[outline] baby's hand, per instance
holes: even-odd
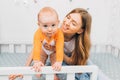
[[[55,62],[52,66],[53,70],[58,71],[60,71],[62,66],[62,62]]]
[[[45,65],[40,61],[35,61],[33,67],[31,68],[35,70],[33,71],[40,72],[41,71],[41,67]]]

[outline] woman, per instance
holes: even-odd
[[[91,20],[91,16],[85,9],[79,8],[75,8],[77,9],[73,9],[70,13],[69,12],[66,16],[63,21],[61,28],[64,34],[64,60],[63,65],[88,65],[93,64],[89,61],[88,61],[90,50],[91,45],[90,38],[91,24],[92,18]],[[81,74],[75,74],[75,80],[90,80],[90,77],[88,73],[85,73]],[[111,80],[108,77],[99,70],[98,75],[98,79],[96,80]]]
[[[91,23],[92,20],[90,15],[85,9],[79,8],[77,8],[73,10],[69,13],[68,13],[64,19],[63,23],[61,27],[62,30],[64,34],[64,54],[65,52],[64,57],[64,63],[62,64],[67,65],[65,64],[70,65],[86,65],[87,61],[89,57],[89,55],[91,44],[90,39]],[[76,74],[75,76],[76,80],[89,80],[89,75],[87,74]]]
[[[62,30],[64,34],[65,44],[64,49],[65,55],[64,53],[64,60],[67,64],[78,65],[86,65],[88,57],[89,57],[90,45],[91,47],[90,38],[91,22],[91,17],[89,13],[85,10],[81,8],[77,8],[73,10],[65,17],[65,18],[61,27]],[[67,52],[68,55],[66,55]],[[67,56],[70,55],[70,57]]]

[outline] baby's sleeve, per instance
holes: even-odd
[[[40,37],[42,37],[40,32],[41,31],[37,30],[34,35],[33,48],[33,60],[38,60],[39,62],[40,58],[40,55],[42,43],[41,40],[42,38]]]
[[[57,36],[56,41],[56,61],[60,61],[59,62],[63,61],[64,48],[64,39],[63,32],[60,30],[59,29],[57,34],[56,38]]]

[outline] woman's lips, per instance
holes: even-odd
[[[70,29],[68,27],[67,29],[64,25],[63,27],[63,31],[64,29],[65,31]]]

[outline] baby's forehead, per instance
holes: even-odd
[[[58,18],[58,15],[54,12],[48,11],[46,12],[42,12],[39,14],[39,18],[47,18],[45,17],[50,18],[48,17]]]
[[[39,21],[44,23],[49,22],[57,22],[58,20],[58,18],[54,15],[43,15],[45,16],[40,16],[39,19]]]
[[[46,19],[46,18],[51,18],[52,19],[53,18],[53,19],[58,19],[58,15],[57,12],[55,10],[51,10],[51,9],[44,9],[40,11],[38,15],[38,19]],[[52,17],[52,18],[51,17]]]
[[[55,23],[59,21],[57,16],[53,14],[47,13],[46,13],[39,15],[39,19],[38,17],[39,22],[45,24],[49,24],[47,23],[51,24]]]
[[[54,9],[50,7],[45,7],[41,9],[39,13],[50,13],[56,15],[58,15],[55,9]]]
[[[57,12],[52,8],[48,7],[44,7],[46,8],[42,8],[38,14],[41,15],[54,15],[58,16]]]

